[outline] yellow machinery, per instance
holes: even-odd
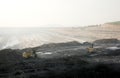
[[[96,50],[94,48],[87,48],[89,53],[92,53]]]
[[[37,57],[36,51],[34,50],[28,50],[24,52],[23,51],[22,57],[25,58]]]
[[[88,48],[87,49],[89,53],[91,53],[95,52],[95,48],[93,48],[93,43],[92,46]]]
[[[25,58],[29,58],[33,56],[33,52],[23,52],[22,56]]]

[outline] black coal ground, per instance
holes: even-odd
[[[88,53],[86,49],[89,46],[85,46],[77,44],[78,45],[70,46],[66,46],[62,47],[60,46],[44,47],[40,48],[42,47],[30,48],[35,50],[37,50],[36,51],[45,53],[46,52],[52,52],[52,54],[40,55],[38,55],[38,58],[30,58],[26,59],[22,57],[22,52],[26,51],[26,49],[21,50],[17,49],[15,50],[9,49],[1,50],[0,53],[0,78],[106,78],[110,77],[115,78],[119,78],[120,72],[120,49],[112,50],[111,49],[99,48],[93,53]]]

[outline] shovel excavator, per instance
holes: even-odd
[[[27,51],[23,52],[22,57],[25,58],[33,58],[31,57],[36,58],[37,56],[36,51],[34,50],[30,51]]]
[[[88,48],[87,49],[89,53],[91,53],[95,52],[95,48],[94,47],[93,48],[94,44],[90,44],[92,45]]]

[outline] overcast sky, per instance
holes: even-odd
[[[26,27],[45,26],[50,26],[55,25],[62,26],[60,25],[67,26],[82,26],[86,25],[99,24],[112,21],[120,21],[120,0],[0,0],[0,27],[19,27],[17,26]]]

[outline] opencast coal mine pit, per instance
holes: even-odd
[[[4,49],[0,50],[0,78],[109,78],[120,78],[120,42],[118,39],[117,41],[115,40],[110,41],[111,39],[105,40],[107,39],[100,39],[102,40],[97,40],[91,43],[88,42],[80,43],[76,41],[63,43],[56,43],[44,44],[40,46],[31,48],[19,49]]]

